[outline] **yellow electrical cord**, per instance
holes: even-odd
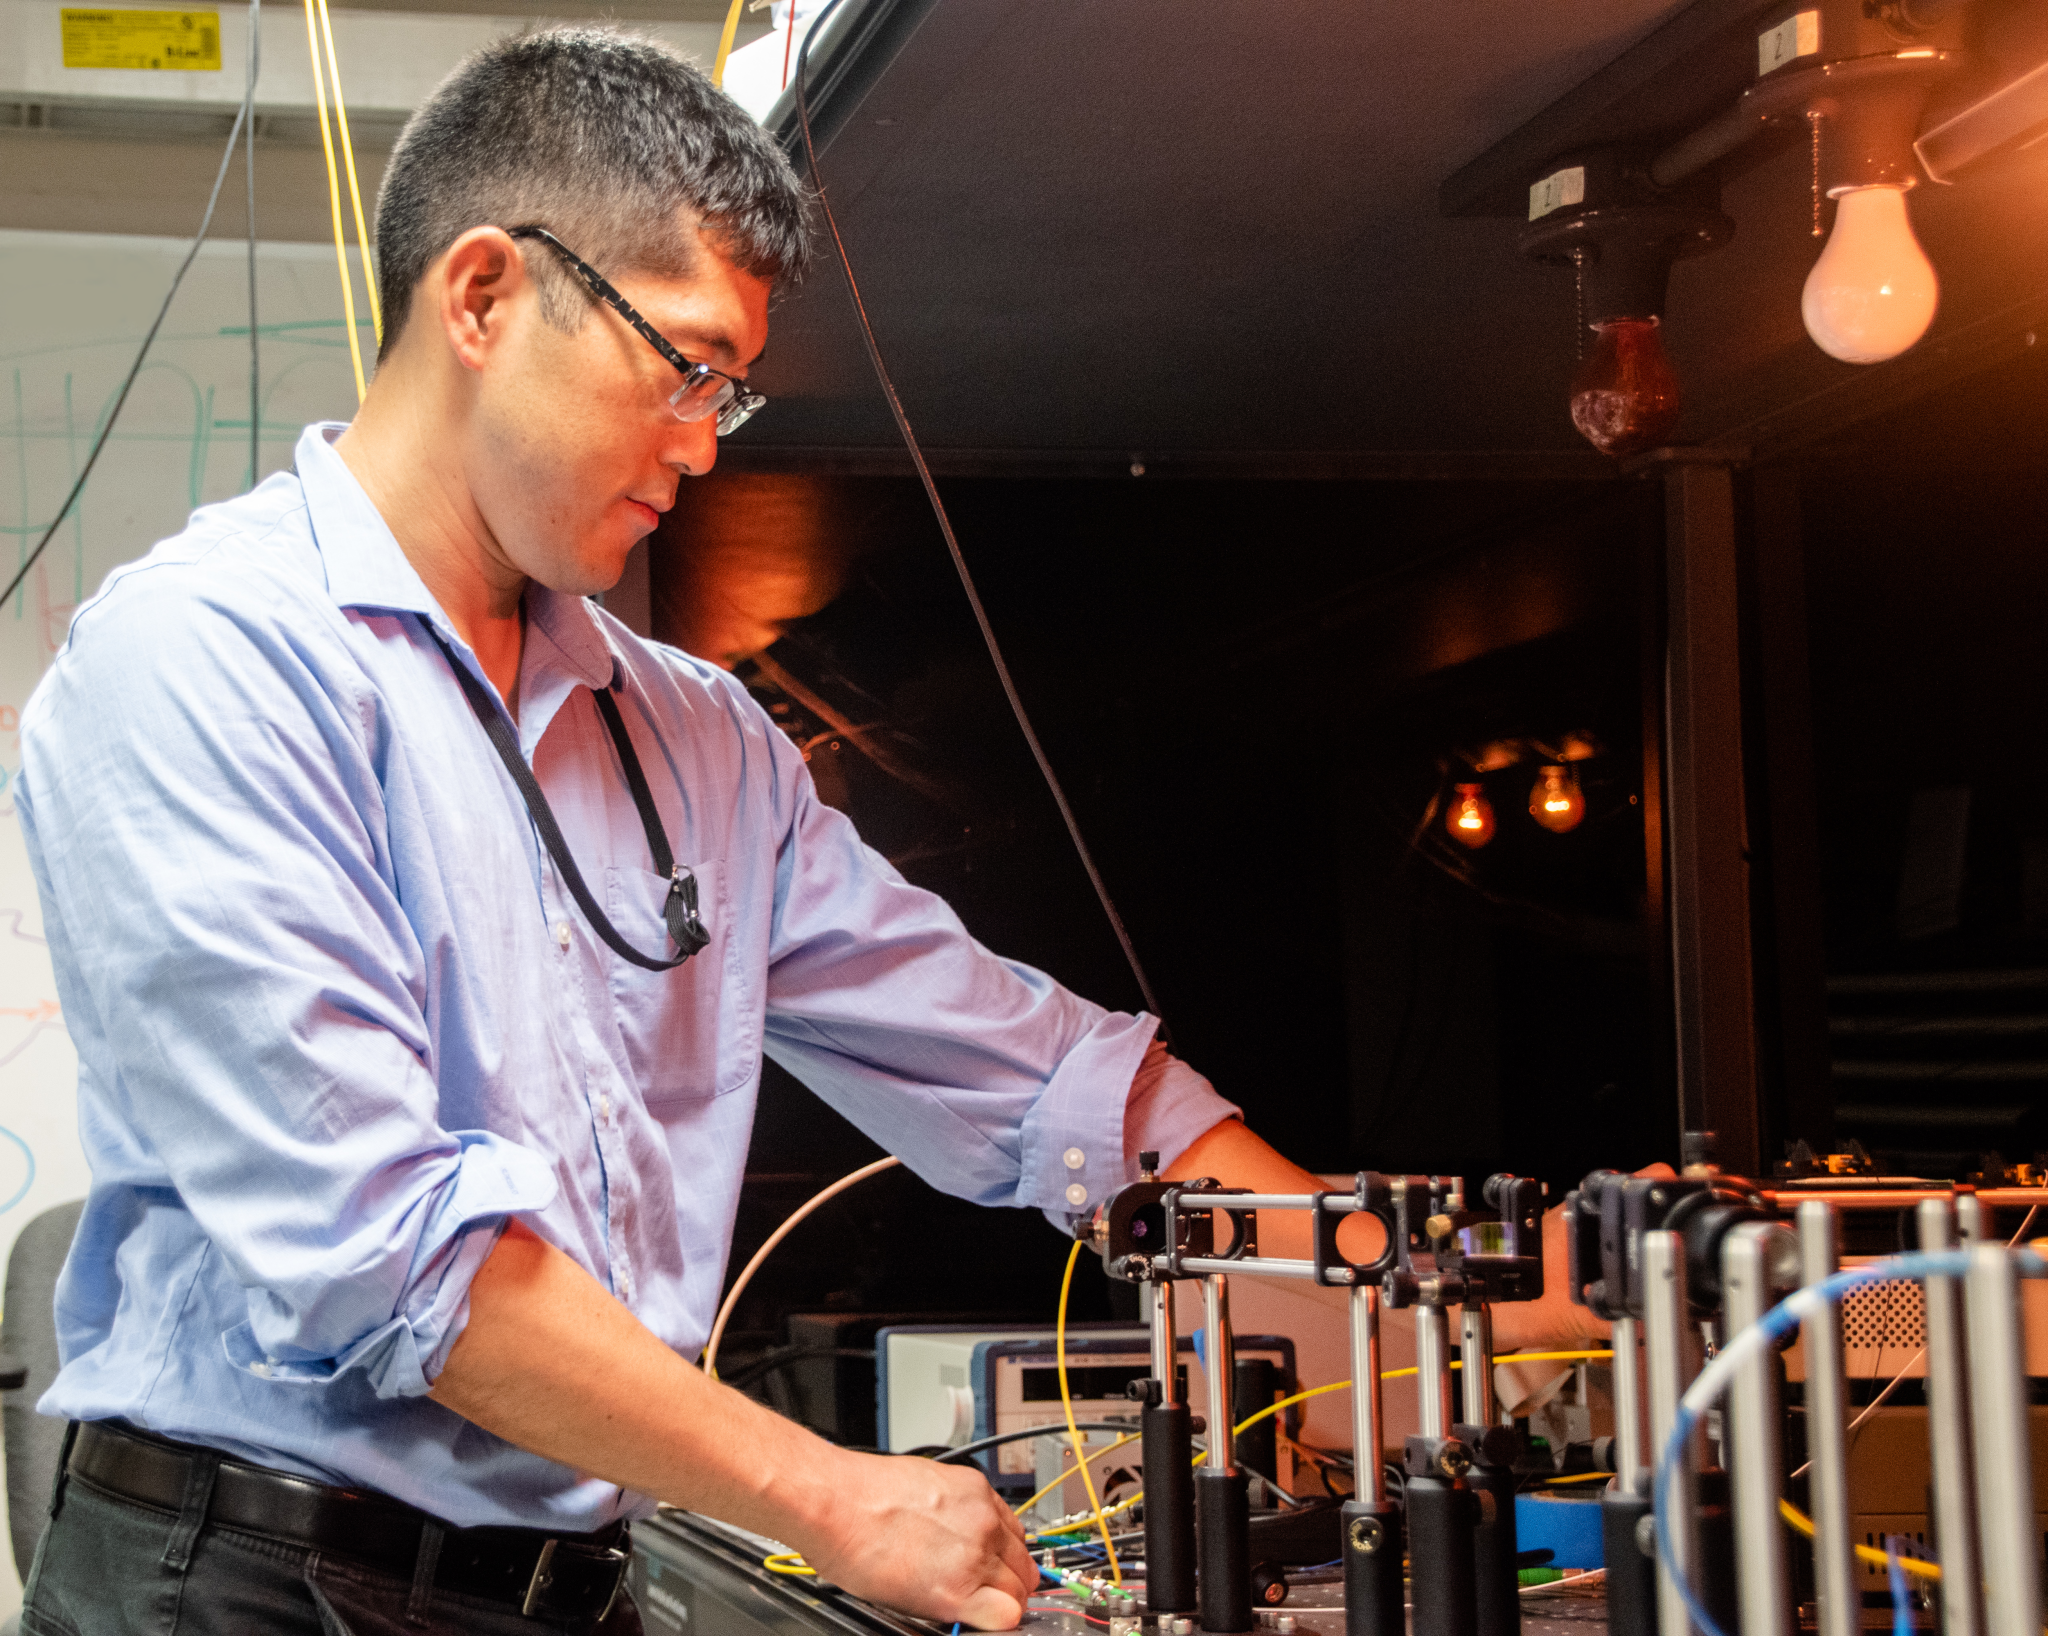
[[[722,88],[723,78],[727,62],[732,50],[745,0],[732,0],[722,30],[713,66],[712,79],[714,86]]]
[[[1121,1568],[1085,1456],[1085,1450],[1073,1411],[1066,1364],[1065,1333],[1067,1307],[1073,1273],[1084,1246],[1084,1240],[1076,1239],[1064,1272],[1056,1320],[1056,1367],[1065,1422],[1094,1522],[1103,1542],[1114,1584],[1122,1586]]]
[[[1054,1489],[1071,1479],[1073,1472],[1064,1472],[1033,1494],[1023,1502],[1013,1507],[1013,1514],[1021,1515]],[[1117,1441],[1089,1456],[1087,1463],[1092,1463],[1129,1444],[1138,1440],[1139,1433],[1131,1433],[1120,1437]]]
[[[357,242],[363,265],[366,289],[372,320],[374,337],[380,348],[382,337],[379,297],[357,174],[329,16],[327,0],[316,0],[344,165],[349,187]]]
[[[366,383],[356,322],[352,281],[347,262],[340,206],[340,187],[333,145],[328,124],[325,85],[321,59],[316,0],[304,0],[313,79],[320,130],[326,166],[333,229],[344,308],[345,328],[359,404],[366,394]]]
[[[808,1565],[797,1552],[782,1552],[763,1558],[763,1566],[771,1572],[793,1576],[816,1576],[817,1571]]]

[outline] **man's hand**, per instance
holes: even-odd
[[[512,1443],[623,1487],[788,1543],[831,1581],[858,1594],[933,1619],[999,1630],[1015,1626],[1038,1575],[1019,1522],[1007,1512],[979,1470],[916,1459],[851,1454],[709,1378],[669,1349],[576,1263],[516,1221],[509,1226],[470,1285],[469,1318],[430,1394],[435,1401]]]
[[[981,1630],[1007,1630],[1020,1622],[1025,1601],[1039,1580],[1039,1569],[1026,1546],[1024,1524],[1004,1506],[977,1468],[908,1457],[844,1455],[847,1466],[836,1478],[842,1499],[815,1533],[799,1529],[790,1540],[825,1579],[871,1601],[942,1623],[957,1621]]]

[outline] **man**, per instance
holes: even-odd
[[[784,1540],[839,1585],[929,1618],[1007,1628],[1037,1577],[1020,1528],[975,1471],[838,1450],[694,1369],[721,1283],[764,1049],[935,1184],[976,1200],[1078,1215],[1128,1179],[1135,1150],[1266,1190],[1312,1185],[1153,1039],[1153,1020],[1108,1013],[977,946],[941,902],[907,885],[814,795],[798,754],[728,676],[633,636],[590,604],[747,407],[774,284],[804,264],[803,197],[776,148],[695,71],[656,45],[600,30],[558,30],[501,43],[461,66],[414,117],[393,156],[377,211],[387,333],[375,382],[352,425],[308,429],[292,471],[195,518],[88,603],[26,714],[20,803],[79,1069],[92,1192],[58,1296],[64,1368],[42,1407],[78,1422],[23,1615],[29,1633],[637,1630],[617,1582],[624,1521],[666,1500]]]

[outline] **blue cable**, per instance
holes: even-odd
[[[1893,1636],[1914,1636],[1915,1628],[1911,1595],[1906,1574],[1900,1559],[1905,1542],[1897,1535],[1887,1535],[1885,1541],[1886,1568],[1893,1605]]]
[[[1759,1319],[1752,1329],[1774,1344],[1798,1328],[1813,1297],[1830,1305],[1860,1285],[1887,1280],[1964,1276],[1969,1269],[1970,1250],[1906,1253],[1834,1274],[1826,1280],[1793,1293]],[[1677,1571],[1668,1520],[1672,1507],[1666,1496],[1671,1480],[1698,1425],[1699,1413],[1681,1401],[1669,1439],[1659,1454],[1652,1487],[1658,1560],[1670,1574],[1702,1636],[1727,1636],[1694,1591],[1688,1576]],[[2021,1276],[2048,1276],[2048,1261],[2030,1251],[2016,1251]],[[1723,1357],[1739,1337],[1732,1337]]]

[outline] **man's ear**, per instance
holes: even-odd
[[[441,328],[454,355],[471,371],[481,370],[490,354],[505,337],[512,301],[528,287],[529,279],[519,245],[500,228],[482,225],[463,233],[431,268],[426,281],[432,290]]]

